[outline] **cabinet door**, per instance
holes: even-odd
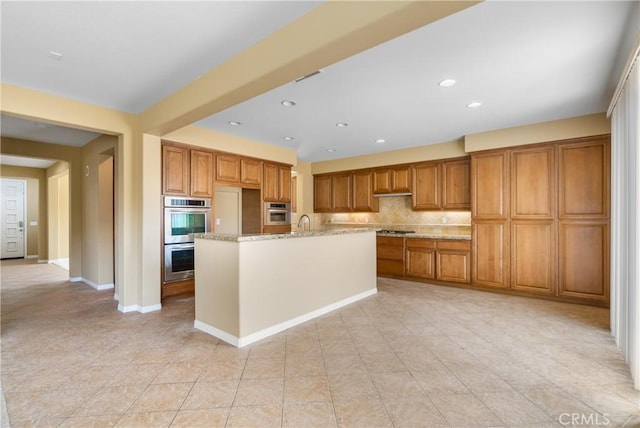
[[[560,145],[558,149],[559,174],[559,219],[577,219],[608,218],[609,214],[610,180],[610,147],[608,137],[597,139],[587,142]]]
[[[470,198],[470,159],[464,159],[466,160],[448,161],[442,163],[442,201],[441,205],[444,210],[469,210],[471,205]]]
[[[325,175],[323,176],[314,176],[314,212],[331,212],[331,175]]]
[[[352,176],[349,172],[345,174],[337,174],[331,175],[332,185],[331,197],[332,205],[332,212],[347,212],[352,211]]]
[[[278,202],[291,202],[291,167],[280,165],[278,168]]]
[[[291,179],[291,211],[294,213],[298,212],[297,211],[297,176],[293,176]]]
[[[219,181],[231,183],[240,183],[241,175],[240,157],[218,154],[216,157],[216,180]]]
[[[407,240],[406,245],[406,259],[405,272],[406,276],[430,279],[434,279],[436,275],[436,244],[434,240],[428,239],[412,238]]]
[[[373,170],[373,194],[386,194],[391,193],[392,189],[392,174],[390,169],[383,169],[379,170]]]
[[[407,193],[411,192],[411,183],[410,166],[403,166],[391,169],[392,179],[392,193]]]
[[[472,227],[472,243],[473,247],[472,256],[472,282],[475,284],[484,285],[501,288],[509,288],[509,266],[508,221],[474,221]]]
[[[473,154],[471,158],[471,185],[472,217],[482,219],[508,219],[508,194],[509,188],[508,161],[507,152],[500,151],[487,153]]]
[[[379,210],[379,199],[373,196],[373,175],[371,171],[355,171],[353,174],[353,211],[360,212],[371,212]]]
[[[264,175],[263,186],[263,200],[269,202],[278,202],[279,198],[279,190],[278,186],[279,174],[278,165],[268,163],[264,163],[263,168]]]
[[[589,300],[608,301],[609,297],[609,233],[608,224],[603,222],[559,222],[559,296],[576,297]]]
[[[471,270],[470,241],[445,241],[437,240],[436,263],[436,279],[443,281],[463,283],[470,284],[470,279]]]
[[[415,210],[437,210],[441,209],[441,195],[440,191],[441,181],[441,164],[437,162],[416,165],[412,167],[413,182],[412,207]]]
[[[185,148],[164,145],[162,146],[163,178],[163,194],[170,195],[179,195],[188,196],[189,188],[189,150]]]
[[[386,275],[403,276],[405,272],[405,264],[404,260],[405,254],[405,239],[401,237],[377,237],[376,241],[377,255],[377,273],[381,275]]]
[[[552,146],[547,146],[533,149],[515,150],[511,152],[511,219],[553,219],[555,214],[554,191],[554,150]]]
[[[553,220],[546,221],[513,221],[511,225],[511,288],[550,295],[555,294],[555,271],[556,256],[555,245],[555,230]]]
[[[262,178],[263,174],[262,167],[262,162],[254,159],[246,159],[242,158],[241,161],[241,183],[251,186],[260,186],[262,183]]]
[[[213,153],[194,150],[191,150],[190,155],[191,174],[190,187],[190,196],[197,197],[202,197],[213,198],[213,179],[214,157]]]

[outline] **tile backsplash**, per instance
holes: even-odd
[[[375,213],[326,213],[314,215],[314,223],[326,228],[335,227],[361,227],[366,226],[393,229],[408,229],[424,233],[470,234],[471,228],[471,211],[412,211],[411,206],[411,196],[388,196],[379,198],[379,212]]]

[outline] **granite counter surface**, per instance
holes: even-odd
[[[206,233],[192,234],[193,238],[198,239],[216,240],[220,241],[237,242],[245,242],[271,240],[326,236],[370,232],[374,232],[377,230],[373,228],[347,228],[343,229],[317,230],[314,231],[296,232],[274,234],[262,234],[240,235],[213,233]]]

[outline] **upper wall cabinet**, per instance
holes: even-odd
[[[168,195],[174,195],[198,197],[213,197],[213,172],[214,168],[213,157],[213,153],[199,150],[193,150],[183,147],[167,145],[162,145],[163,179],[163,194]]]
[[[378,200],[373,195],[373,174],[371,170],[358,170],[356,171],[347,171],[336,173],[318,175],[314,176],[314,212],[369,212],[378,211],[379,207]]]
[[[291,166],[269,163],[264,163],[263,200],[269,202],[291,202]]]
[[[168,195],[177,195],[188,196],[189,188],[189,150],[185,148],[163,145],[162,147],[163,179],[163,194]]]
[[[443,161],[433,161],[413,165],[411,169],[413,190],[412,197],[412,209],[417,210],[468,210],[470,206],[470,158]]]
[[[241,183],[247,185],[251,185],[259,187],[262,183],[263,173],[263,162],[256,159],[241,158],[241,169],[240,167],[241,175]]]
[[[411,193],[410,181],[410,165],[403,165],[401,166],[378,168],[373,171],[373,193],[377,195],[386,194],[407,193]]]
[[[229,154],[218,154],[216,157],[216,182],[223,184],[241,187],[252,188],[260,188],[262,183],[262,168],[263,162],[257,159],[246,158]]]

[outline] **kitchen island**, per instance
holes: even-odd
[[[372,295],[376,293],[376,229],[351,229],[242,236],[211,233],[195,234],[195,327],[239,348]]]

